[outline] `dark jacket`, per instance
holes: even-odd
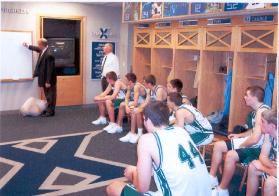
[[[37,62],[33,76],[34,77],[38,77],[38,83],[39,87],[44,87],[46,82],[50,83],[52,87],[54,85],[55,85],[57,80],[56,76],[55,63],[55,59],[48,48],[41,56],[41,52],[43,52],[36,46],[34,46],[30,45],[29,48],[30,50],[38,52],[40,54],[38,59]]]

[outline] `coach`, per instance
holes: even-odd
[[[112,52],[113,50],[113,45],[110,43],[106,43],[103,48],[103,51],[105,55],[102,61],[102,76],[101,81],[102,87],[102,91],[105,91],[106,87],[107,89],[108,84],[105,77],[107,73],[112,71],[115,72],[118,77],[119,77],[119,62],[117,56]]]

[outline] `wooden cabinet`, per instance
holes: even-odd
[[[201,49],[202,44],[201,39],[202,41],[202,29],[200,28],[184,28],[182,29],[177,29],[175,33],[175,48],[178,49]]]
[[[173,23],[172,28],[135,30],[134,55],[133,70],[138,76],[140,81],[144,75],[151,73],[157,77],[157,84],[166,85],[168,80],[175,78],[180,78],[183,82],[183,93],[190,98],[198,97],[198,108],[204,115],[208,115],[216,111],[223,111],[224,107],[224,93],[227,75],[230,69],[232,69],[232,83],[230,104],[229,125],[229,132],[232,131],[234,126],[245,122],[246,116],[251,109],[245,105],[244,98],[246,87],[257,85],[264,88],[266,84],[268,71],[274,73],[276,82],[274,86],[273,101],[273,108],[277,107],[277,74],[275,74],[277,53],[277,24],[267,24],[247,25],[232,23],[232,25],[219,26],[217,25],[206,25],[203,19],[200,26],[190,27],[179,27]],[[243,18],[238,18],[238,21],[243,21]]]
[[[276,53],[277,51],[276,47],[277,37],[277,25],[266,25],[264,26],[242,26],[240,29],[240,33],[239,38],[240,36],[239,47],[239,51],[246,52],[257,52]]]
[[[171,29],[156,29],[155,31],[154,29],[154,33],[153,46],[155,48],[172,48],[173,46],[173,36],[174,38],[173,30]]]
[[[143,29],[136,29],[135,27],[134,40],[134,46],[137,47],[145,47],[150,48],[151,46],[152,36],[152,32],[151,30]]]
[[[203,45],[203,49],[207,50],[220,51],[230,51],[234,49],[233,46],[234,46],[232,40],[232,27],[208,27],[210,28],[205,28],[204,36],[203,41],[204,41]]]

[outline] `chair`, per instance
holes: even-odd
[[[246,164],[241,163],[237,163],[237,167],[241,168],[243,171],[244,169],[244,171],[241,181],[240,185],[238,190],[240,191],[238,192],[242,192],[243,187],[246,183],[247,178],[248,174],[248,165]]]

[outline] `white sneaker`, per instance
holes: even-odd
[[[133,144],[136,144],[138,142],[139,136],[136,134],[131,134],[129,142]]]
[[[124,142],[129,142],[130,139],[132,134],[130,131],[128,134],[127,134],[123,137],[119,138],[119,141]]]
[[[111,129],[106,132],[113,134],[114,133],[121,133],[123,130],[123,128],[114,123],[114,124],[111,128]]]
[[[108,125],[109,126],[104,127],[103,130],[108,132],[109,131],[115,126],[115,123],[110,122]]]
[[[229,196],[229,192],[228,189],[222,189],[219,187],[217,187],[217,190],[218,196]]]
[[[105,117],[99,117],[97,120],[93,121],[92,122],[93,125],[103,125],[107,124],[107,121]]]
[[[218,180],[218,178],[216,177],[211,176],[213,175],[209,175],[210,178],[211,188],[215,188],[219,185]]]

